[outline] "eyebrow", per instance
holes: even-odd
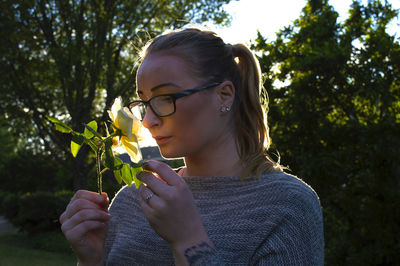
[[[167,87],[170,86],[174,87],[181,88],[179,85],[172,83],[164,83],[160,84],[150,89],[151,92],[153,92],[163,87]],[[139,90],[137,90],[138,95],[139,94],[143,94],[143,92]]]

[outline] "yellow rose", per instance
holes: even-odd
[[[121,96],[115,99],[114,103],[111,108],[111,112],[109,109],[108,112],[109,116],[113,123],[115,127],[121,130],[122,134],[128,138],[128,139],[132,139],[132,135],[135,135],[138,139],[140,135],[141,125],[140,120],[130,112],[128,108],[122,106],[122,101]]]
[[[131,113],[127,107],[122,107],[122,101],[121,96],[115,99],[110,111],[109,109],[108,112],[109,116],[113,123],[115,127],[121,130],[122,136],[120,137],[120,141],[127,152],[130,156],[132,161],[137,162],[141,160],[141,155],[138,142],[140,138],[141,128],[141,124],[140,120]]]
[[[127,152],[130,156],[131,160],[132,161],[136,163],[140,161],[142,158],[138,142],[135,140],[131,141],[126,137],[122,136],[121,138],[121,142],[123,146]]]

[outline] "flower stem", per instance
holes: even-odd
[[[102,146],[98,148],[96,154],[97,173],[98,193],[101,195],[102,193],[102,175],[103,171],[101,171],[101,160]]]

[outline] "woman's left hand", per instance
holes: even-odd
[[[143,185],[139,186],[140,199],[140,203],[145,216],[155,231],[170,244],[172,251],[181,253],[193,246],[204,242],[211,246],[213,246],[203,226],[200,215],[195,205],[193,197],[191,192],[185,181],[178,175],[166,164],[156,161],[149,161],[145,169],[154,172],[142,172],[138,174],[138,178],[144,182],[147,186]]]

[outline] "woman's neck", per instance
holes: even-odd
[[[232,135],[228,136],[224,136],[215,142],[209,145],[194,155],[185,157],[186,169],[181,173],[185,176],[239,176],[243,168],[241,164],[234,137]]]

